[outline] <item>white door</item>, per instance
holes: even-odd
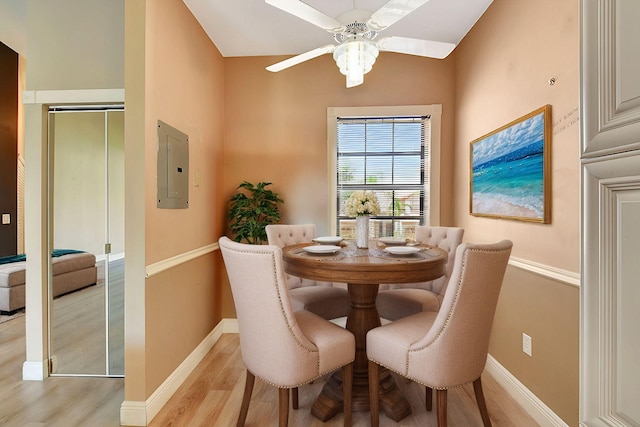
[[[640,426],[640,326],[640,78],[640,2],[636,0],[582,0],[582,95],[581,99],[582,181],[582,239],[580,421],[583,426]]]

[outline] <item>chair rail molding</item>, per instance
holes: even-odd
[[[145,277],[148,278],[181,264],[188,262],[194,259],[220,249],[218,243],[213,243],[184,253],[183,253],[167,259],[156,262],[145,267]]]
[[[527,271],[555,280],[562,283],[576,287],[580,287],[580,274],[562,269],[538,263],[528,260],[511,256],[509,261],[509,265]]]

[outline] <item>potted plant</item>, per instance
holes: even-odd
[[[250,244],[261,244],[267,240],[265,229],[266,225],[278,222],[281,217],[278,207],[278,203],[284,203],[275,192],[265,187],[272,184],[269,182],[260,182],[255,186],[251,183],[245,181],[236,188],[239,190],[246,190],[239,192],[230,199],[230,208],[229,213],[230,229],[235,241],[240,242],[244,241]]]

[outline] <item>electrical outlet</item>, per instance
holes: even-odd
[[[524,332],[522,335],[522,351],[526,354],[531,357],[532,355],[532,338],[526,334]]]

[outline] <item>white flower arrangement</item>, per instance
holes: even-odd
[[[351,217],[374,215],[379,214],[380,210],[377,198],[373,192],[361,190],[353,192],[347,200],[345,204],[345,210],[347,215]]]

